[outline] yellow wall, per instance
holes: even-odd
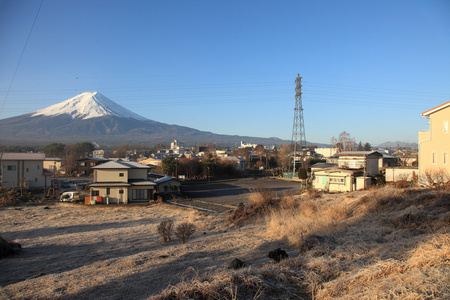
[[[434,170],[445,169],[449,176],[450,174],[450,111],[450,107],[446,107],[429,115],[430,123],[429,132],[419,132],[419,176],[422,177],[427,172],[431,172]],[[445,122],[447,130],[445,131]]]

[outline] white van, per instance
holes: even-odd
[[[61,195],[60,200],[60,201],[65,202],[77,202],[80,198],[79,192],[65,192]]]

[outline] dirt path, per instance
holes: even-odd
[[[0,260],[0,299],[48,299],[52,298],[75,299],[144,299],[159,292],[170,284],[175,284],[192,276],[197,272],[201,273],[224,268],[233,259],[237,257],[250,264],[270,263],[267,253],[272,249],[286,246],[264,236],[264,229],[262,225],[254,225],[238,229],[228,226],[223,215],[209,216],[193,211],[160,205],[148,206],[89,206],[60,203],[42,205],[0,208],[0,225],[2,229],[1,236],[8,240],[14,240],[23,245],[23,253]],[[193,237],[184,246],[177,238],[164,245],[156,229],[160,222],[169,217],[177,223],[188,221],[194,223],[198,228]]]

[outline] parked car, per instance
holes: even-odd
[[[64,180],[62,182],[61,180],[60,186],[61,184],[61,188],[70,188],[71,186],[69,182]]]
[[[60,201],[65,202],[76,202],[80,200],[80,194],[77,192],[65,192],[61,195],[60,200]]]

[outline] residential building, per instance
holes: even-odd
[[[245,164],[246,160],[237,156],[229,156],[225,157],[220,157],[220,161],[222,162],[229,163],[233,165],[234,165],[235,169],[240,170],[244,170],[245,168]]]
[[[336,163],[319,163],[311,166],[311,174],[312,184],[315,189],[333,192],[344,192],[362,189],[371,184],[372,177],[379,175],[379,167],[378,169],[379,160],[382,156],[381,154],[375,151],[349,151],[337,153]]]
[[[99,158],[84,158],[82,159],[78,159],[77,162],[77,167],[76,172],[78,176],[91,176],[93,171],[91,168],[98,165],[108,162],[111,159]]]
[[[243,141],[241,141],[241,146],[240,144],[239,148],[253,148],[251,149],[257,148],[255,147],[259,144],[246,143]]]
[[[418,139],[419,141],[419,181],[427,173],[439,172],[442,171],[447,173],[447,176],[450,176],[450,134],[449,130],[450,116],[450,101],[422,113],[421,115],[429,120],[429,131],[420,131]]]
[[[379,174],[379,160],[383,155],[376,151],[345,151],[337,154],[338,158],[338,164],[339,168],[357,170],[364,170],[364,176],[371,176]]]
[[[328,147],[330,148],[316,148],[314,149],[316,154],[321,157],[325,157],[326,158],[334,156],[335,154],[339,152],[339,150],[338,148],[334,148]]]
[[[51,186],[51,173],[45,171],[44,164],[45,154],[37,153],[3,153],[0,155],[1,165],[1,186],[9,188],[16,188],[21,187],[27,189],[43,189]]]
[[[311,167],[311,178],[313,187],[318,190],[330,192],[347,192],[356,190],[364,188],[365,183],[358,180],[359,185],[357,186],[357,178],[361,178],[363,180],[368,177],[363,177],[363,172],[360,170],[355,170],[339,168],[337,164],[321,163],[317,163]]]
[[[62,159],[60,158],[45,158],[43,162],[43,166],[45,170],[46,169],[54,173],[58,172],[61,170],[62,164]]]
[[[168,194],[179,193],[181,188],[181,182],[175,178],[168,176],[160,174],[153,173],[149,173],[149,179],[155,183],[156,184],[155,191],[155,192],[159,194],[163,193]]]
[[[124,161],[110,161],[103,164],[92,167],[94,172],[93,183],[89,185],[91,197],[95,197],[97,202],[106,203],[132,203],[153,200],[154,188],[156,184],[148,179],[148,172],[151,167],[136,162]]]
[[[143,164],[157,166],[161,167],[162,165],[162,159],[157,157],[149,157],[151,158],[146,158],[138,161]]]

